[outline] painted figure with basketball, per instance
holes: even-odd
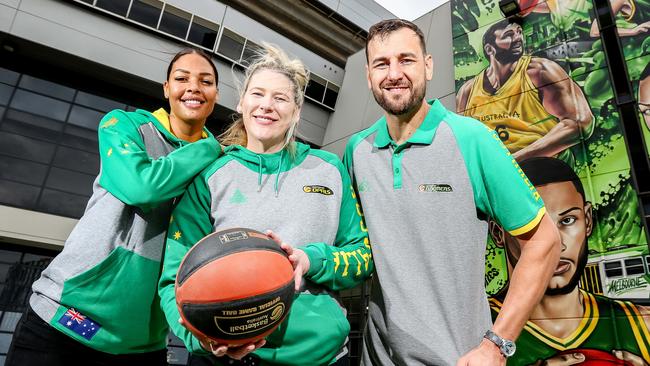
[[[593,116],[588,103],[580,87],[571,79],[560,65],[549,59],[524,54],[524,39],[521,26],[506,19],[489,26],[483,37],[483,49],[489,64],[481,73],[466,82],[458,91],[456,108],[458,112],[477,119],[490,128],[496,131],[499,137],[518,161],[535,156],[556,156],[566,161],[572,161],[573,157],[568,149],[582,139],[589,138],[593,129]]]
[[[346,340],[350,329],[343,306],[337,301],[336,291],[361,284],[374,269],[367,235],[361,212],[348,174],[340,160],[334,155],[295,141],[295,135],[308,77],[304,65],[273,46],[267,45],[248,68],[237,110],[242,115],[221,137],[222,143],[227,146],[225,155],[201,173],[190,187],[174,211],[168,234],[168,244],[159,291],[167,318],[175,332],[192,352],[201,353],[205,348],[190,332],[178,324],[179,314],[174,298],[174,282],[181,259],[192,246],[209,233],[235,227],[246,227],[266,233],[285,250],[294,266],[297,293],[286,321],[263,341],[246,346],[241,353],[232,354],[238,359],[247,352],[255,351],[242,359],[242,364],[287,365],[326,365],[347,360]],[[216,345],[218,357],[229,351],[222,345]],[[219,358],[218,362],[229,364],[237,361]],[[218,282],[205,285],[219,286]]]

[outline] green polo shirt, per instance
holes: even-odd
[[[364,364],[398,364],[454,364],[460,356],[479,344],[486,329],[491,326],[490,313],[484,289],[485,251],[488,216],[493,217],[513,235],[521,235],[536,227],[545,211],[541,198],[495,133],[476,120],[449,112],[436,99],[418,130],[404,143],[398,146],[389,135],[386,119],[382,118],[369,128],[353,136],[348,143],[344,161],[353,178],[363,209],[373,250],[377,280],[373,282],[364,352]]]

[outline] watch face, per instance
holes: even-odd
[[[516,350],[516,346],[515,343],[507,340],[504,340],[504,341],[501,347],[500,347],[502,352],[506,357],[510,357],[514,354]]]

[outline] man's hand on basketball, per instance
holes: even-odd
[[[310,262],[308,257],[304,251],[300,249],[292,247],[290,244],[283,242],[272,230],[267,230],[266,233],[270,238],[280,245],[280,246],[287,254],[292,265],[294,269],[294,279],[296,292],[300,289],[302,283],[302,279],[305,273],[306,274],[310,267]]]
[[[506,366],[506,358],[501,353],[498,347],[494,343],[484,339],[479,346],[473,349],[458,360],[456,366]]]

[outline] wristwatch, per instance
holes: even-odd
[[[516,350],[516,346],[514,342],[503,338],[499,336],[491,330],[487,330],[484,337],[492,342],[499,347],[499,349],[503,356],[507,358],[513,356]]]

